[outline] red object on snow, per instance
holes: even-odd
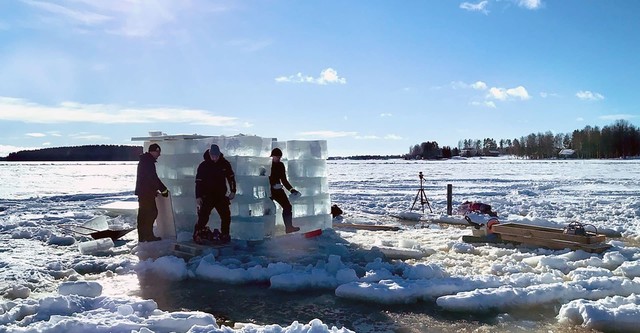
[[[322,229],[318,229],[314,230],[311,231],[307,232],[306,232],[303,234],[305,238],[311,238],[319,236],[322,234]]]

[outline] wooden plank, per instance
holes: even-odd
[[[338,223],[337,223],[334,223],[333,226],[334,229],[349,229],[347,228],[354,229],[368,230],[379,231],[396,231],[400,230],[400,227],[390,226],[375,225],[363,224]]]
[[[555,239],[547,239],[526,237],[515,235],[505,234],[501,234],[501,238],[504,240],[519,242],[528,245],[540,246],[556,250],[561,250],[567,248],[574,250],[582,250],[593,253],[600,253],[610,248],[609,244],[602,243],[594,244],[586,244]]]
[[[494,225],[492,229],[496,233],[503,235],[512,235],[527,238],[556,239],[576,242],[586,244],[591,244],[604,242],[606,238],[604,235],[593,235],[593,234],[586,236],[578,235],[564,234],[562,229],[551,228],[511,223],[506,223],[504,224],[500,224]]]

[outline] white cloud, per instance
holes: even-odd
[[[110,138],[102,135],[92,134],[86,132],[82,132],[80,133],[70,134],[69,136],[74,139],[82,140],[95,141],[106,141],[110,140]]]
[[[604,115],[599,117],[600,119],[607,120],[627,120],[635,118],[637,118],[637,116],[636,115],[626,114],[614,114],[612,115]]]
[[[339,76],[336,70],[328,68],[323,70],[318,78],[314,78],[310,76],[303,75],[302,73],[298,73],[287,77],[286,76],[282,76],[275,78],[275,81],[279,83],[306,83],[323,85],[332,84],[346,84],[346,79]]]
[[[362,140],[374,140],[379,139],[379,137],[374,135],[366,135],[362,136],[355,136],[355,139]]]
[[[486,8],[488,4],[488,1],[484,0],[486,1],[480,1],[480,2],[476,4],[468,2],[464,2],[460,4],[460,8],[469,11],[482,12],[480,13],[488,14],[489,11]]]
[[[353,137],[357,135],[357,132],[334,131],[333,131],[306,131],[308,132],[304,132],[298,133],[303,136],[308,136],[322,138],[330,138],[349,137]]]
[[[576,94],[577,97],[582,100],[596,101],[603,100],[605,97],[601,94],[589,91],[578,91]]]
[[[585,121],[584,120],[584,118],[582,117],[578,117],[576,120],[576,121],[581,122]]]
[[[477,90],[485,90],[487,89],[487,85],[485,82],[481,81],[477,81],[473,83],[469,84],[466,83],[461,81],[452,81],[450,85],[452,89],[469,89],[469,88]]]
[[[380,117],[384,118],[385,117],[392,117],[392,114],[390,113],[382,113],[381,112]]]
[[[557,97],[561,96],[557,93],[547,92],[541,92],[539,93],[540,97],[545,98]]]
[[[475,101],[470,103],[472,104],[470,105],[476,106],[480,106],[492,108],[496,108],[496,106],[495,102],[491,101]]]
[[[100,104],[83,104],[75,102],[66,102],[53,106],[46,106],[16,98],[0,97],[0,120],[30,123],[95,123],[108,124],[131,123],[186,123],[196,125],[219,126],[227,126],[238,125],[238,119],[234,117],[212,115],[211,112],[203,110],[172,107],[124,107],[116,105]]]
[[[51,146],[51,142],[45,142],[41,144],[43,145],[41,146]]]
[[[394,134],[387,134],[389,135],[385,135],[384,139],[391,140],[402,140],[402,137]]]
[[[30,147],[23,147],[7,145],[0,145],[0,157],[5,157],[9,155],[11,153],[20,151],[25,150],[33,150],[38,148]]]
[[[502,101],[517,99],[522,100],[526,100],[531,98],[526,89],[522,85],[517,87],[508,89],[504,88],[494,87],[490,88],[487,97]]]
[[[43,133],[27,133],[24,135],[31,137],[44,137],[47,135]]]
[[[518,0],[517,2],[518,6],[522,7],[527,9],[534,10],[538,9],[542,7],[542,1],[540,0]]]
[[[472,84],[471,85],[472,88],[478,90],[485,90],[487,89],[487,85],[486,83],[481,81],[478,81]]]

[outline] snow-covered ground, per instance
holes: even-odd
[[[64,226],[75,226],[103,213],[95,208],[113,201],[134,199],[131,192],[135,179],[135,163],[0,163],[0,275],[0,331],[15,332],[231,332],[313,332],[448,331],[444,327],[461,331],[599,331],[635,332],[640,314],[640,160],[577,161],[572,160],[526,161],[500,158],[438,161],[328,161],[331,199],[344,211],[342,223],[373,224],[400,227],[396,232],[335,228],[312,240],[297,236],[281,237],[255,244],[233,241],[233,250],[213,251],[186,262],[172,254],[170,240],[138,245],[133,231],[104,254],[80,254],[77,244],[90,239],[66,232]],[[203,309],[158,306],[167,302],[161,294],[141,295],[148,281],[173,285],[188,281],[203,281],[240,289],[269,289],[271,297],[312,291],[349,302],[354,309],[370,303],[392,320],[386,325],[377,325],[380,315],[342,323],[317,314],[316,319],[280,318],[279,324],[230,318],[224,321]],[[613,247],[602,254],[504,245],[468,244],[461,241],[461,236],[472,234],[460,216],[446,216],[446,184],[452,184],[454,207],[466,200],[490,203],[502,221],[561,227],[574,220],[591,224],[612,237],[606,240]],[[420,184],[417,172],[424,172],[424,190],[433,211],[417,221],[397,219],[409,212]],[[126,226],[136,222],[132,216],[108,217],[110,225]]]

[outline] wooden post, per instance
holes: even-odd
[[[452,215],[452,184],[447,184],[447,215]]]

